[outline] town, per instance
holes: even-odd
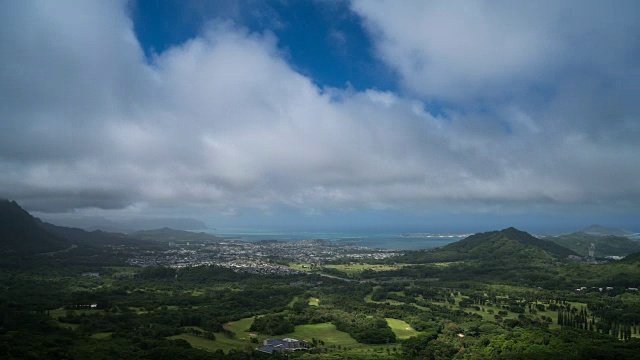
[[[136,248],[131,249],[132,254],[126,262],[130,265],[143,267],[154,266],[163,266],[177,268],[206,265],[213,265],[256,274],[279,274],[284,275],[302,273],[299,269],[290,268],[287,262],[305,263],[311,266],[324,264],[337,259],[347,259],[355,261],[364,260],[380,260],[403,254],[399,251],[386,249],[374,249],[366,247],[315,239],[299,241],[272,241],[246,242],[237,240],[216,242],[170,242],[167,250],[144,250]]]

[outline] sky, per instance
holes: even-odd
[[[532,231],[564,231],[598,224],[640,231],[640,5],[633,1],[423,1],[151,0],[129,1],[23,0],[0,3],[0,197],[12,199],[39,217],[100,216],[115,220],[136,217],[185,217],[201,219],[210,227],[251,227],[304,230],[481,231],[513,226]]]

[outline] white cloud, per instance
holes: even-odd
[[[589,130],[597,129],[598,115],[584,114],[592,128],[571,126],[576,111],[566,90],[538,109],[533,101],[513,101],[492,113],[448,110],[446,115],[431,115],[420,100],[385,91],[321,88],[288,66],[272,34],[253,34],[231,23],[213,22],[198,37],[145,61],[122,3],[107,2],[36,3],[24,2],[3,3],[0,25],[0,114],[3,120],[0,141],[0,187],[6,197],[20,199],[33,209],[57,211],[81,208],[118,208],[206,206],[228,215],[241,214],[243,208],[269,209],[283,205],[320,212],[328,208],[400,208],[408,206],[433,207],[470,202],[507,203],[580,203],[638,197],[640,167],[632,160],[639,150],[636,142],[594,139]],[[485,14],[485,3],[468,3],[464,22],[485,29],[473,35],[473,48],[465,49],[436,37],[442,29],[453,29],[454,39],[464,39],[470,32],[442,3],[428,29],[413,29],[404,41],[397,37],[407,30],[397,24],[423,24],[422,16],[434,16],[429,10],[365,9],[369,2],[356,5],[385,35],[379,43],[382,57],[397,67],[416,96],[430,95],[455,98],[480,97],[476,92],[490,87],[495,93],[507,93],[500,87],[521,82],[536,83],[536,76],[558,70],[549,54],[564,54],[556,40],[547,38],[552,30],[537,31],[501,10],[495,15]],[[637,135],[637,112],[624,100],[620,103],[624,121]],[[498,35],[513,28],[516,39]],[[497,52],[485,49],[498,37]],[[505,21],[494,26],[497,15],[505,16]]]
[[[509,96],[532,87],[537,88],[551,86],[573,72],[604,71],[615,72],[617,67],[627,65],[630,56],[637,56],[637,43],[633,34],[638,34],[638,4],[634,1],[619,1],[612,3],[593,1],[466,1],[462,0],[404,1],[400,4],[394,1],[369,1],[355,0],[352,4],[353,9],[362,16],[374,38],[379,56],[398,71],[405,86],[416,94],[451,101]]]

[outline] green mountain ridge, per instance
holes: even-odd
[[[628,255],[618,262],[618,263],[637,264],[638,267],[640,267],[640,251]]]
[[[152,244],[152,242],[139,239],[133,237],[125,234],[119,233],[105,232],[100,230],[88,231],[78,228],[58,226],[35,219],[38,221],[38,225],[47,231],[54,234],[78,243],[89,245],[147,245]]]
[[[583,256],[588,255],[591,244],[595,244],[595,257],[616,256],[625,256],[640,251],[640,242],[632,240],[626,237],[610,235],[595,235],[579,231],[577,232],[565,235],[545,237],[545,239],[570,249]]]
[[[23,255],[30,255],[58,251],[69,247],[74,244],[64,237],[50,233],[38,225],[39,221],[22,208],[14,201],[4,200],[0,200],[0,253],[4,254]]]
[[[142,230],[128,235],[141,240],[149,240],[166,242],[167,241],[192,241],[215,242],[223,241],[223,238],[202,232],[194,232],[182,230],[177,230],[166,227],[153,230]]]
[[[405,258],[423,262],[446,262],[468,260],[473,260],[497,262],[537,262],[542,261],[550,262],[560,258],[565,258],[571,255],[579,255],[572,250],[547,240],[539,239],[526,232],[511,227],[501,230],[474,234],[462,240],[447,245],[441,248],[416,252],[407,254]]]
[[[445,246],[442,250],[452,251],[456,251],[460,253],[467,254],[472,258],[497,258],[514,255],[530,255],[537,256],[534,250],[542,250],[547,253],[555,256],[564,258],[570,255],[577,255],[575,252],[565,247],[546,240],[539,239],[526,232],[511,227],[498,231],[494,231],[474,234],[460,241]]]

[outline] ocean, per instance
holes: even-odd
[[[470,234],[409,234],[387,233],[359,233],[337,232],[300,232],[265,230],[261,229],[230,228],[219,228],[213,229],[198,230],[214,235],[226,238],[232,238],[250,242],[255,242],[264,240],[295,241],[318,239],[333,241],[337,243],[350,244],[374,248],[406,250],[414,250],[440,247],[467,237]]]

